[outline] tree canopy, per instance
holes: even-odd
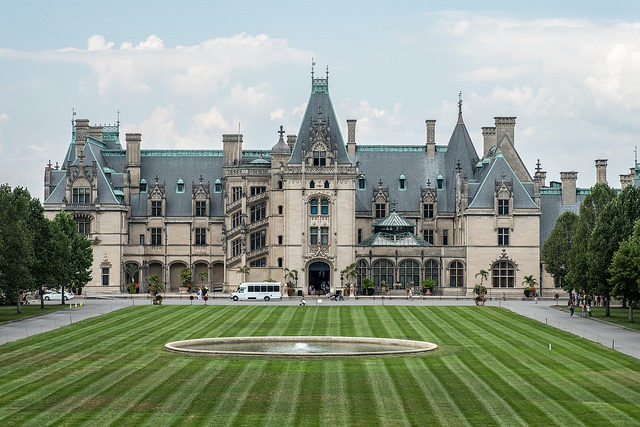
[[[569,253],[572,247],[579,217],[572,212],[568,211],[558,217],[554,228],[542,248],[542,258],[547,270],[553,277],[556,285],[559,285],[568,290],[573,287],[566,281],[566,277],[569,271]]]

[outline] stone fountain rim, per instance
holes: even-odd
[[[242,337],[229,337],[205,338],[176,341],[165,344],[165,349],[172,352],[183,354],[207,356],[227,356],[274,357],[309,358],[326,357],[350,357],[415,354],[436,350],[438,346],[432,342],[389,338],[365,337],[319,336],[244,336]],[[276,353],[241,351],[219,350],[210,350],[188,349],[189,345],[195,344],[261,342],[301,342],[332,342],[378,344],[402,347],[404,348],[397,350],[367,351],[352,353],[336,353],[332,352],[322,353],[290,353],[286,352]]]

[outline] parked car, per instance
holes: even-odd
[[[44,300],[47,301],[61,301],[62,297],[61,293],[57,291],[52,292],[44,294]],[[74,298],[74,295],[67,292],[65,292],[65,300],[72,299]]]

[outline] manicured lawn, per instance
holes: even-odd
[[[610,312],[610,317],[605,316],[605,307],[592,307],[592,317],[604,321],[640,331],[640,309],[634,309],[634,322],[628,322],[628,308],[611,307]],[[581,316],[581,307],[576,307],[574,316]],[[565,306],[560,307],[563,311],[569,312],[569,308]]]
[[[0,425],[92,424],[139,425],[328,425],[506,425],[640,425],[640,364],[637,360],[499,308],[483,307],[296,307],[144,306],[132,307],[0,347]],[[400,357],[290,360],[280,359],[242,359],[197,357],[168,353],[162,348],[166,342],[189,338],[248,335],[321,335],[370,336],[421,339],[437,343],[441,349],[431,354]]]
[[[7,306],[0,306],[0,323],[28,317],[45,313],[56,310],[64,309],[69,307],[68,305],[54,304],[46,304],[44,310],[41,310],[39,301],[36,303],[32,303],[28,305],[22,305],[22,314],[18,315],[17,312],[17,308],[15,305]]]

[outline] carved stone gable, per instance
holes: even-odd
[[[378,187],[373,189],[373,201],[379,203],[387,203],[389,200],[389,188],[387,187],[383,188],[382,185],[382,181],[379,181],[379,183]]]
[[[208,199],[210,195],[210,180],[205,185],[203,182],[203,177],[200,175],[198,184],[192,181],[192,195],[193,199],[197,199],[200,200],[204,199]]]
[[[165,198],[166,190],[166,183],[159,184],[158,178],[156,175],[154,185],[149,194],[149,199],[163,199]]]
[[[495,181],[495,194],[498,199],[508,199],[512,197],[513,191],[513,180],[507,181],[506,182],[503,177],[503,181]]]

